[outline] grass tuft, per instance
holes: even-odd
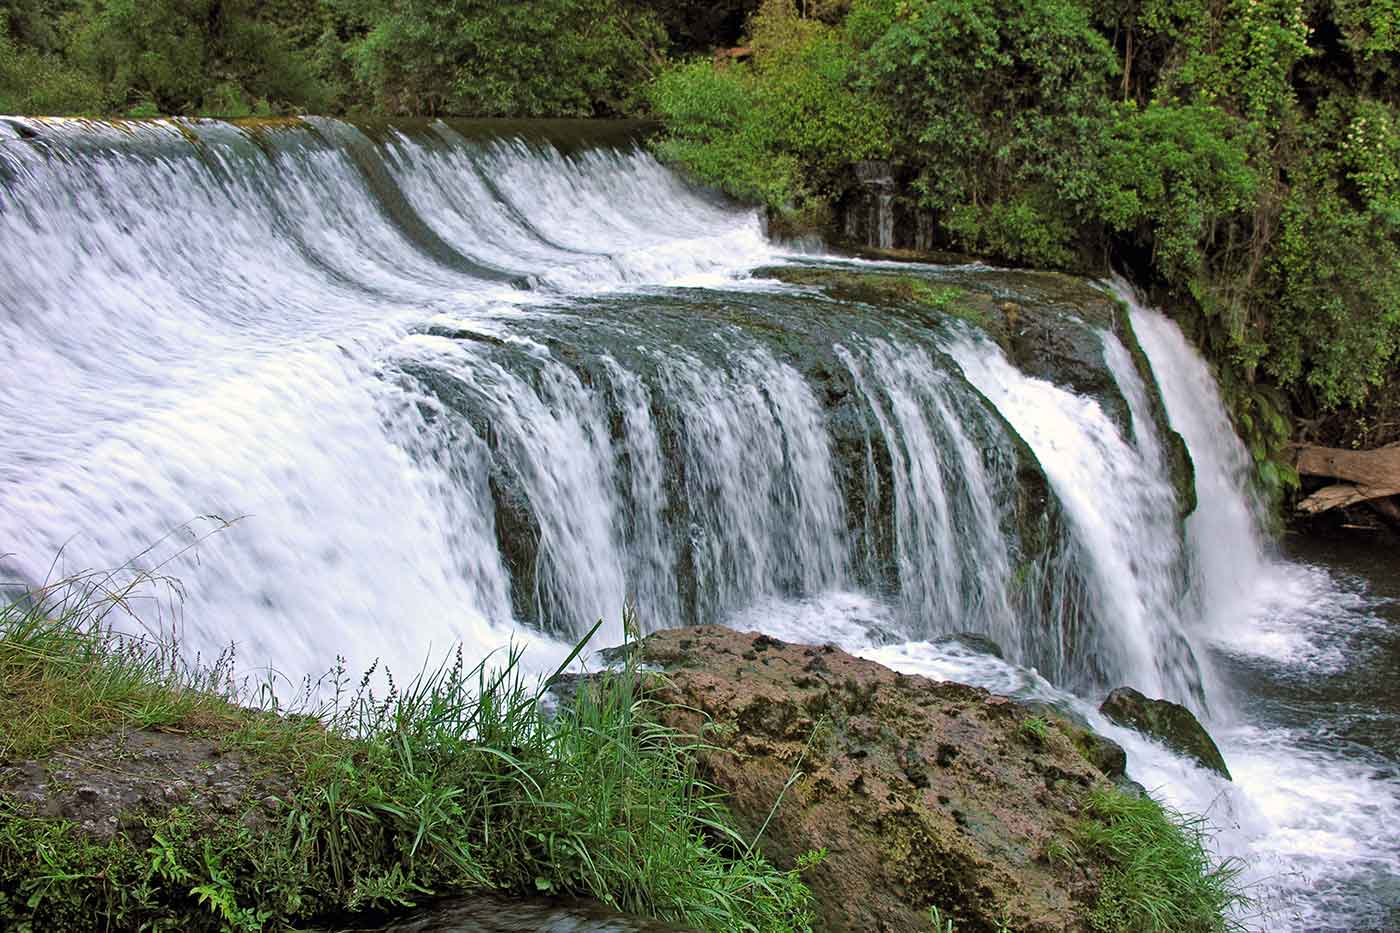
[[[1250,900],[1240,887],[1241,862],[1234,859],[1216,860],[1209,851],[1209,833],[1204,818],[1180,813],[1147,796],[1134,796],[1114,788],[1093,789],[1087,797],[1087,820],[1080,826],[1075,842],[1081,852],[1104,863],[1107,867],[1089,922],[1101,933],[1235,933],[1245,928],[1236,918]]]
[[[0,759],[41,757],[62,745],[120,727],[139,729],[183,724],[211,728],[236,723],[244,714],[233,704],[235,655],[232,648],[210,661],[184,662],[173,625],[145,631],[143,623],[129,626],[138,632],[118,632],[116,620],[138,620],[178,603],[182,596],[178,582],[154,570],[139,570],[129,566],[118,571],[86,572],[44,585],[0,606]]]
[[[274,820],[247,821],[252,799],[232,813],[192,805],[148,807],[124,821],[127,830],[104,842],[0,792],[0,928],[246,930],[287,927],[358,911],[395,912],[438,896],[481,890],[595,898],[625,912],[710,930],[809,930],[811,894],[796,871],[777,871],[731,828],[718,791],[697,779],[693,740],[663,727],[634,667],[588,679],[573,701],[549,715],[520,670],[518,649],[474,662],[457,652],[404,684],[385,673],[382,696],[368,673],[353,686],[342,662],[331,673],[325,702],[296,712],[242,706],[229,652],[208,664],[185,664],[173,638],[120,635],[107,622],[159,577],[135,572],[119,582],[116,575],[84,575],[54,584],[0,609],[0,760],[40,760],[82,739],[153,728],[211,738],[245,764],[247,796],[265,793],[256,777],[275,774],[285,790]]]

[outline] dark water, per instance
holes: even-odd
[[[1313,538],[1291,535],[1284,540],[1285,553],[1294,560],[1327,570],[1341,591],[1357,601],[1341,600],[1349,611],[1339,615],[1335,624],[1318,627],[1327,648],[1345,653],[1347,665],[1310,676],[1305,670],[1277,671],[1257,682],[1260,692],[1303,719],[1327,721],[1319,731],[1319,742],[1352,744],[1396,765],[1395,774],[1400,775],[1400,554],[1394,542],[1380,536],[1362,535],[1346,538]]]

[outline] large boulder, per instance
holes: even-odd
[[[1088,762],[1121,787],[1129,783],[1126,774],[1127,758],[1125,749],[1115,741],[1094,731],[1083,719],[1071,710],[1040,701],[1033,701],[1023,704],[1032,712],[1052,724],[1069,739],[1075,748]]]
[[[1091,929],[1088,916],[1096,887],[1096,866],[1047,856],[1064,850],[1081,818],[1085,791],[1106,782],[1058,728],[1020,705],[978,688],[901,674],[834,648],[787,644],[764,635],[709,626],[654,633],[641,643],[642,661],[665,669],[656,697],[670,725],[702,738],[702,775],[724,791],[739,829],[779,866],[791,866],[801,854],[825,848],[827,858],[804,874],[816,895],[819,929],[833,931],[927,930],[930,906],[956,918],[959,930],[1075,931]]]
[[[1190,710],[1176,703],[1161,699],[1152,699],[1129,687],[1121,687],[1112,691],[1101,705],[1100,711],[1115,723],[1138,731],[1159,741],[1173,751],[1196,760],[1201,766],[1217,773],[1230,781],[1231,777],[1223,757],[1214,741]]]

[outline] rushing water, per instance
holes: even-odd
[[[1230,429],[1209,370],[1166,318],[1134,305],[1128,315],[1153,371],[1139,370],[1119,336],[1083,325],[1118,403],[1020,370],[1000,347],[965,323],[844,301],[753,273],[780,264],[888,273],[889,266],[796,254],[766,240],[758,216],[689,186],[625,140],[435,124],[368,131],[326,119],[248,129],[215,122],[102,124],[0,119],[0,552],[6,577],[33,583],[57,573],[136,561],[183,580],[183,636],[190,651],[212,652],[235,640],[244,665],[314,676],[341,654],[360,669],[376,658],[407,671],[457,641],[482,654],[514,639],[545,670],[599,617],[611,644],[629,601],[651,628],[707,620],[847,646],[891,665],[1069,705],[1130,748],[1130,774],[1180,806],[1209,814],[1222,852],[1246,857],[1269,912],[1250,921],[1264,929],[1384,929],[1397,918],[1400,705],[1390,684],[1400,669],[1393,565],[1350,574],[1337,557],[1269,552],[1247,486],[1249,459]],[[1195,706],[1215,732],[1237,781],[1230,785],[1099,717],[1094,702],[1122,682]],[[1025,279],[981,268],[912,267],[904,271],[1026,304],[1040,301]],[[1198,507],[1182,525],[1162,424],[1183,435],[1195,462]],[[943,637],[959,631],[989,636],[1006,650],[1004,663]]]

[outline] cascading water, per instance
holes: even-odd
[[[1235,776],[1235,788],[1212,787],[1210,781],[1184,779],[1160,758],[1144,770],[1179,806],[1210,813],[1225,830],[1221,845],[1246,859],[1266,906],[1274,909],[1267,928],[1341,931],[1393,929],[1400,920],[1400,845],[1393,829],[1400,817],[1400,773],[1396,759],[1400,706],[1382,685],[1394,675],[1381,673],[1400,653],[1395,623],[1398,591],[1374,594],[1362,582],[1270,554],[1259,531],[1260,508],[1250,489],[1251,459],[1228,421],[1211,371],[1170,320],[1142,306],[1120,285],[1135,331],[1156,372],[1169,418],[1193,451],[1199,506],[1187,521],[1193,630],[1236,686],[1220,702],[1230,717],[1215,734]]]
[[[361,669],[377,657],[403,671],[459,642],[476,654],[525,640],[528,663],[546,670],[600,617],[613,644],[628,601],[650,627],[716,620],[809,641],[834,641],[890,664],[1070,705],[1131,749],[1133,776],[1217,820],[1226,851],[1255,855],[1296,906],[1278,929],[1372,922],[1383,902],[1359,892],[1397,874],[1397,847],[1368,830],[1364,818],[1400,816],[1400,799],[1382,754],[1333,756],[1232,688],[1242,660],[1338,645],[1299,625],[1303,602],[1337,601],[1323,628],[1333,632],[1373,610],[1367,595],[1265,554],[1243,482],[1248,466],[1204,366],[1168,321],[1138,307],[1129,315],[1157,377],[1140,372],[1117,336],[1081,325],[1120,404],[1018,370],[1005,350],[958,321],[832,298],[750,273],[767,263],[891,274],[892,265],[784,255],[764,239],[759,217],[692,188],[632,146],[494,137],[480,127],[438,123],[373,133],[327,119],[245,128],[208,121],[102,124],[0,119],[0,207],[0,548],[5,576],[35,583],[61,550],[60,569],[116,566],[134,556],[183,580],[186,647],[208,653],[236,640],[245,663],[314,676],[342,654]],[[1123,682],[1210,713],[1238,782],[1232,788],[1100,717],[1088,701]],[[1156,401],[1195,456],[1199,509],[1182,524]],[[982,268],[898,267],[1002,300],[1024,280]],[[191,550],[167,531],[210,513],[239,521]],[[943,639],[959,631],[991,636],[1006,652],[1005,663]],[[1303,821],[1286,815],[1287,800],[1318,800],[1340,798]],[[1299,898],[1304,873],[1326,893]]]
[[[1178,614],[1180,553],[1175,496],[1163,469],[1159,448],[1145,419],[1133,416],[1142,443],[1132,444],[1096,401],[1021,373],[987,341],[958,341],[951,350],[969,379],[996,405],[1032,447],[1065,508],[1092,593],[1089,609],[1099,620],[1085,636],[1094,640],[1084,646],[1104,672],[1153,694],[1188,702],[1200,692],[1193,654],[1182,639]],[[1113,337],[1105,336],[1107,362],[1124,386],[1133,386],[1125,352]],[[1143,403],[1141,390],[1127,393],[1135,408]]]
[[[1223,631],[1236,627],[1230,616],[1249,612],[1249,588],[1241,583],[1265,579],[1269,565],[1259,530],[1260,510],[1247,486],[1253,469],[1249,455],[1229,422],[1214,377],[1199,356],[1192,351],[1179,330],[1164,317],[1141,308],[1129,291],[1118,285],[1118,291],[1130,307],[1133,327],[1144,347],[1161,371],[1171,373],[1171,378],[1161,377],[1163,399],[1170,419],[1192,450],[1198,496],[1211,507],[1196,509],[1188,519],[1187,528],[1194,556],[1192,584],[1198,610],[1211,615],[1203,621],[1211,631]]]

